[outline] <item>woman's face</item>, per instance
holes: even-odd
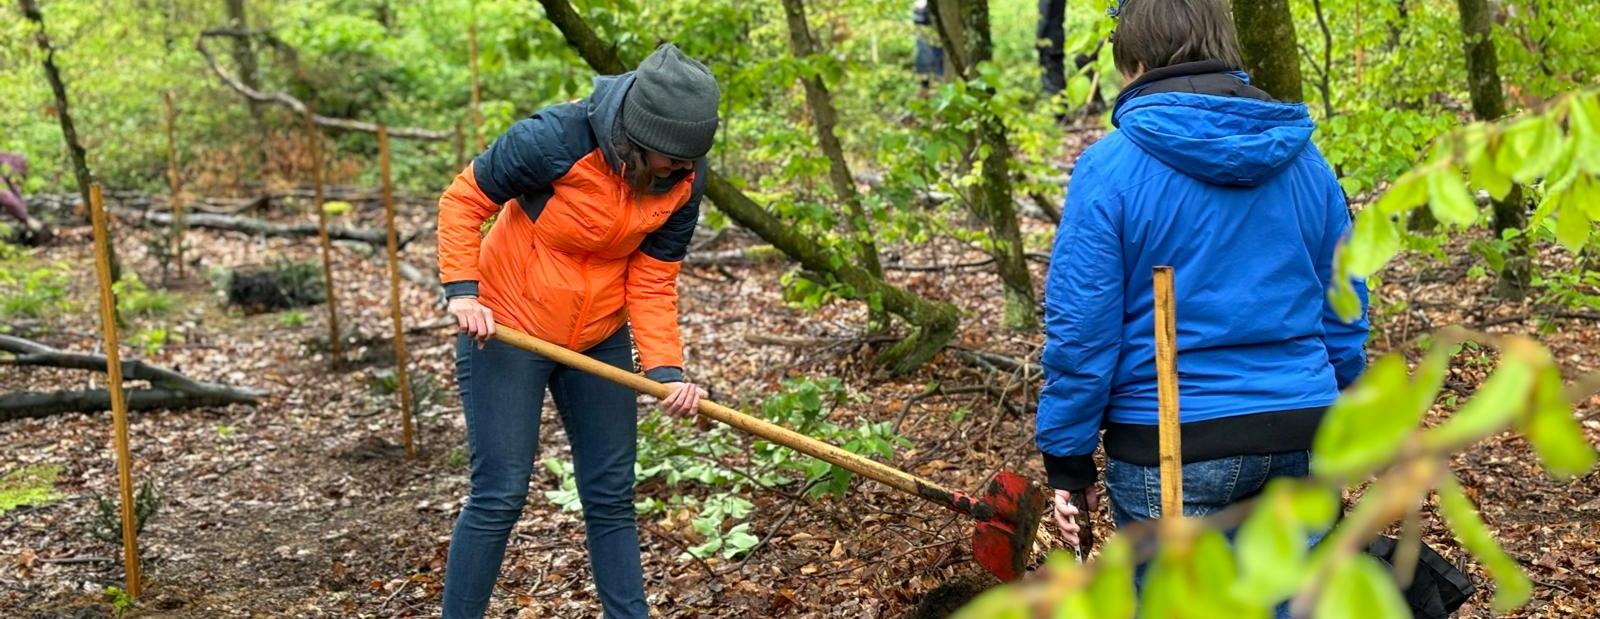
[[[653,175],[659,178],[664,178],[679,170],[691,170],[694,164],[692,160],[677,159],[643,148],[645,163]]]

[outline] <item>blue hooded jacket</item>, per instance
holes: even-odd
[[[1165,67],[1141,76],[1119,99],[1112,119],[1119,128],[1081,154],[1071,179],[1045,289],[1046,343],[1041,357],[1046,376],[1038,412],[1036,440],[1055,488],[1078,490],[1093,483],[1096,474],[1091,456],[1105,427],[1108,456],[1138,464],[1155,465],[1157,412],[1152,267],[1169,265],[1175,268],[1180,413],[1185,461],[1307,449],[1323,411],[1365,367],[1366,288],[1357,282],[1363,310],[1360,320],[1347,324],[1338,319],[1326,303],[1335,248],[1350,226],[1346,200],[1332,170],[1310,140],[1314,126],[1303,104],[1280,104],[1248,84],[1248,76],[1210,61]]]

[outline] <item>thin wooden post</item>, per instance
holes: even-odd
[[[468,37],[469,41],[469,59],[471,88],[470,92],[471,102],[471,111],[474,137],[477,150],[481,152],[486,148],[482,125],[481,101],[480,94],[476,0],[469,0],[470,13]]]
[[[129,445],[128,434],[127,406],[123,389],[118,337],[110,260],[110,243],[107,219],[103,204],[102,190],[98,182],[90,185],[90,205],[101,314],[107,363],[108,387],[111,397],[114,425],[114,443],[116,451],[121,502],[121,521],[126,577],[126,592],[136,598],[140,595],[141,583]]]
[[[396,374],[402,407],[403,441],[407,458],[416,457],[412,414],[413,403],[408,370],[408,359],[400,299],[400,279],[398,253],[398,237],[395,222],[395,209],[391,179],[390,152],[387,127],[380,123],[377,134],[382,182],[382,196],[385,212],[387,239],[387,251],[390,287],[390,304],[394,333],[393,343],[396,362]]]
[[[305,129],[310,151],[313,188],[313,199],[312,206],[317,216],[326,292],[325,296],[329,314],[329,339],[333,358],[332,365],[335,370],[343,370],[343,354],[336,295],[331,264],[331,245],[328,233],[327,215],[323,207],[324,195],[320,130],[316,124],[314,113],[311,106],[306,104],[304,114]]]
[[[175,134],[175,124],[176,114],[171,91],[163,92],[165,108],[169,190],[172,213],[171,252],[177,263],[177,277],[182,280],[185,276],[185,268],[183,256],[183,239],[185,228],[183,223],[182,182],[178,167]]]
[[[1159,417],[1158,421],[1159,453],[1162,514],[1163,518],[1182,518],[1182,475],[1180,419],[1178,398],[1175,300],[1173,267],[1161,266],[1153,269],[1154,287],[1154,308]]]

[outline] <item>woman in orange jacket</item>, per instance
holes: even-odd
[[[666,43],[629,74],[595,77],[593,94],[580,101],[548,107],[515,124],[456,178],[441,198],[438,228],[440,270],[451,312],[458,319],[457,377],[466,417],[472,488],[452,534],[445,579],[443,617],[482,617],[497,578],[509,532],[520,516],[538,446],[539,419],[545,390],[550,389],[570,441],[596,590],[608,619],[647,616],[633,503],[637,404],[629,389],[491,339],[497,322],[568,347],[615,366],[632,369],[634,346],[646,376],[676,386],[661,406],[672,415],[691,415],[706,392],[684,380],[675,280],[695,227],[707,174],[704,160],[716,132],[719,88],[707,68]],[[479,233],[483,222],[500,213],[485,237]]]

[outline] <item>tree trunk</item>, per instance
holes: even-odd
[[[1297,38],[1288,0],[1233,0],[1232,4],[1235,22],[1242,50],[1246,71],[1250,74],[1252,83],[1280,101],[1299,102],[1304,101]]]
[[[1012,193],[1010,166],[1012,156],[1004,122],[996,116],[985,114],[980,117],[976,137],[981,155],[982,181],[968,200],[974,213],[988,225],[1005,298],[1004,325],[1019,330],[1032,330],[1037,326],[1035,297],[1031,275],[1027,267],[1016,208]],[[993,49],[987,0],[962,2],[958,29],[953,26],[956,17],[945,12],[949,3],[941,3],[935,19],[951,41],[964,41],[963,62],[967,73],[959,77],[969,80],[979,64],[993,60]],[[993,97],[995,93],[987,88],[973,89],[982,96]]]
[[[25,18],[34,23],[36,28],[35,40],[43,54],[42,65],[56,102],[56,113],[70,157],[84,208],[83,215],[87,224],[91,216],[88,208],[90,188],[93,180],[87,160],[86,151],[78,137],[70,109],[68,92],[55,61],[55,50],[46,31],[42,13],[35,0],[19,0],[21,10]],[[120,261],[116,253],[114,244],[108,243],[108,247],[111,275],[114,280],[120,280]]]
[[[727,215],[809,269],[832,275],[867,298],[877,297],[886,310],[903,318],[913,329],[908,337],[882,353],[878,361],[896,373],[905,373],[915,369],[936,355],[955,334],[959,323],[959,310],[949,303],[934,302],[884,281],[798,232],[743,193],[714,170],[709,170],[705,194]],[[560,29],[568,42],[595,71],[604,74],[626,73],[628,67],[614,47],[605,43],[573,9],[568,0],[540,0],[548,18]]]
[[[1478,121],[1492,121],[1503,117],[1507,111],[1498,70],[1497,54],[1492,37],[1492,15],[1487,0],[1457,0],[1473,112]],[[1508,299],[1521,299],[1527,292],[1532,277],[1526,236],[1518,236],[1511,244],[1498,278],[1496,295]],[[1520,229],[1525,226],[1526,206],[1521,186],[1513,186],[1508,194],[1493,204],[1493,227],[1497,238],[1503,238],[1505,230]]]
[[[55,61],[55,50],[46,32],[42,14],[35,0],[19,0],[23,15],[35,24],[36,30],[35,37],[37,45],[43,53],[42,65],[56,102],[56,113],[71,160],[76,181],[85,206],[89,205],[89,188],[92,183],[92,176],[86,160],[86,152],[78,138],[70,109],[67,90]],[[88,221],[87,208],[85,208],[85,221]]]
[[[848,211],[849,224],[863,268],[874,277],[882,278],[882,269],[869,217],[862,203],[836,131],[838,114],[826,85],[818,74],[802,77],[807,103],[811,111],[820,148],[830,161],[829,178],[837,198],[845,203]],[[803,62],[817,55],[817,46],[809,30],[803,0],[783,0],[788,26],[792,53]],[[875,309],[869,321],[872,325],[886,326],[885,316]]]
[[[240,82],[253,90],[259,90],[258,67],[250,37],[234,37],[232,54],[238,69]],[[263,117],[266,103],[249,99],[248,104],[257,147],[252,150],[252,157],[258,174],[262,172],[266,162],[266,151],[261,137],[266,127]],[[226,10],[230,28],[241,31],[248,31],[249,27],[246,12],[245,0],[226,0]]]

